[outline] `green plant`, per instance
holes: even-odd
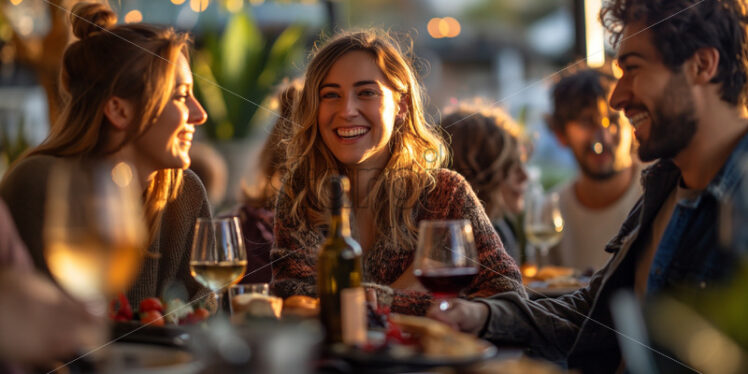
[[[260,107],[262,100],[269,95],[280,80],[291,72],[293,65],[302,56],[304,27],[300,25],[288,26],[271,44],[263,35],[252,18],[247,13],[237,13],[231,17],[222,35],[210,33],[205,36],[204,46],[195,53],[193,61],[193,70],[196,75],[195,82],[198,97],[208,113],[208,126],[202,127],[209,137],[218,140],[247,137],[258,122],[253,120]]]
[[[9,125],[3,124],[0,128],[0,163],[10,165],[30,147],[24,131],[26,121],[24,116],[22,116],[15,130],[11,130]]]

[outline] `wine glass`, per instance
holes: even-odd
[[[44,226],[45,259],[51,275],[67,292],[84,303],[93,314],[104,315],[106,311],[106,301],[114,297],[117,293],[127,291],[140,271],[146,244],[146,232],[140,196],[141,192],[132,169],[128,164],[121,162],[114,165],[106,161],[68,161],[59,161],[51,168],[48,185]]]
[[[224,291],[241,280],[246,270],[247,260],[245,246],[241,232],[238,217],[218,218],[210,218],[200,217],[196,222],[190,263],[191,273],[196,280],[215,294],[219,310],[224,309],[222,298]]]
[[[532,189],[526,194],[525,203],[524,230],[529,243],[538,248],[539,252],[538,265],[540,266],[547,265],[547,259],[550,248],[558,244],[562,238],[564,226],[564,221],[559,206],[559,196],[557,192],[551,192],[544,195],[542,189]]]
[[[471,281],[478,272],[478,262],[471,223],[466,220],[448,220],[446,221],[421,221],[419,228],[419,235],[417,248],[414,261],[414,274],[424,287],[428,289],[439,302],[439,309],[444,311],[452,307],[447,299],[457,297],[460,291],[470,285]]]

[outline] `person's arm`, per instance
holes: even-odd
[[[0,267],[11,268],[24,271],[29,271],[33,269],[33,265],[31,259],[25,246],[18,235],[16,228],[4,202],[0,198]]]
[[[546,298],[533,301],[515,292],[505,292],[492,297],[473,301],[456,300],[453,308],[444,313],[436,307],[429,308],[428,316],[446,323],[460,330],[475,334],[498,345],[517,345],[530,348],[533,352],[550,360],[564,359],[572,347],[582,324],[586,320],[595,296],[601,285],[605,268],[593,276],[589,285],[569,295],[554,299]]]
[[[74,353],[79,349],[98,345],[104,342],[107,332],[107,322],[105,316],[95,316],[88,312],[84,305],[72,299],[61,291],[47,278],[35,272],[0,269],[0,335],[0,362],[19,364],[29,364],[46,365],[55,360],[63,359]]]
[[[51,165],[55,160],[50,156],[33,156],[21,161],[8,171],[0,184],[0,196],[6,203],[19,235],[26,247],[35,267],[45,274],[49,274],[44,255],[43,228],[49,171]]]
[[[307,229],[301,229],[299,224],[290,218],[291,199],[281,191],[278,198],[274,228],[275,241],[270,255],[273,277],[271,284],[271,289],[274,294],[283,298],[295,295],[317,296],[316,287],[316,267],[318,250],[323,238],[321,234]]]

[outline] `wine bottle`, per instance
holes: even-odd
[[[361,255],[362,251],[360,246],[350,235],[350,231],[348,211],[344,204],[349,190],[349,180],[343,176],[337,176],[332,178],[330,185],[330,192],[331,212],[327,237],[323,244],[319,253],[317,286],[320,299],[320,319],[326,334],[326,340],[328,344],[341,343],[353,345],[366,343],[366,320],[365,293],[361,285],[362,274]]]

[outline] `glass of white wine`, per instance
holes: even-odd
[[[200,283],[215,293],[219,310],[223,309],[222,296],[226,289],[240,281],[246,270],[247,260],[245,247],[238,217],[218,218],[208,218],[202,217],[197,219],[195,227],[190,264],[192,276]]]
[[[126,163],[111,164],[105,161],[93,161],[67,160],[56,163],[51,169],[48,186],[44,224],[45,259],[51,275],[69,294],[85,303],[92,313],[103,316],[106,312],[106,302],[118,293],[127,291],[140,271],[146,244],[146,231],[142,212],[141,191],[135,178],[133,169]]]
[[[559,206],[559,196],[557,192],[551,192],[545,195],[540,188],[528,192],[525,198],[525,204],[524,229],[528,242],[539,250],[538,262],[538,266],[543,266],[548,265],[548,256],[550,249],[559,243],[562,238],[564,226],[564,221]]]

